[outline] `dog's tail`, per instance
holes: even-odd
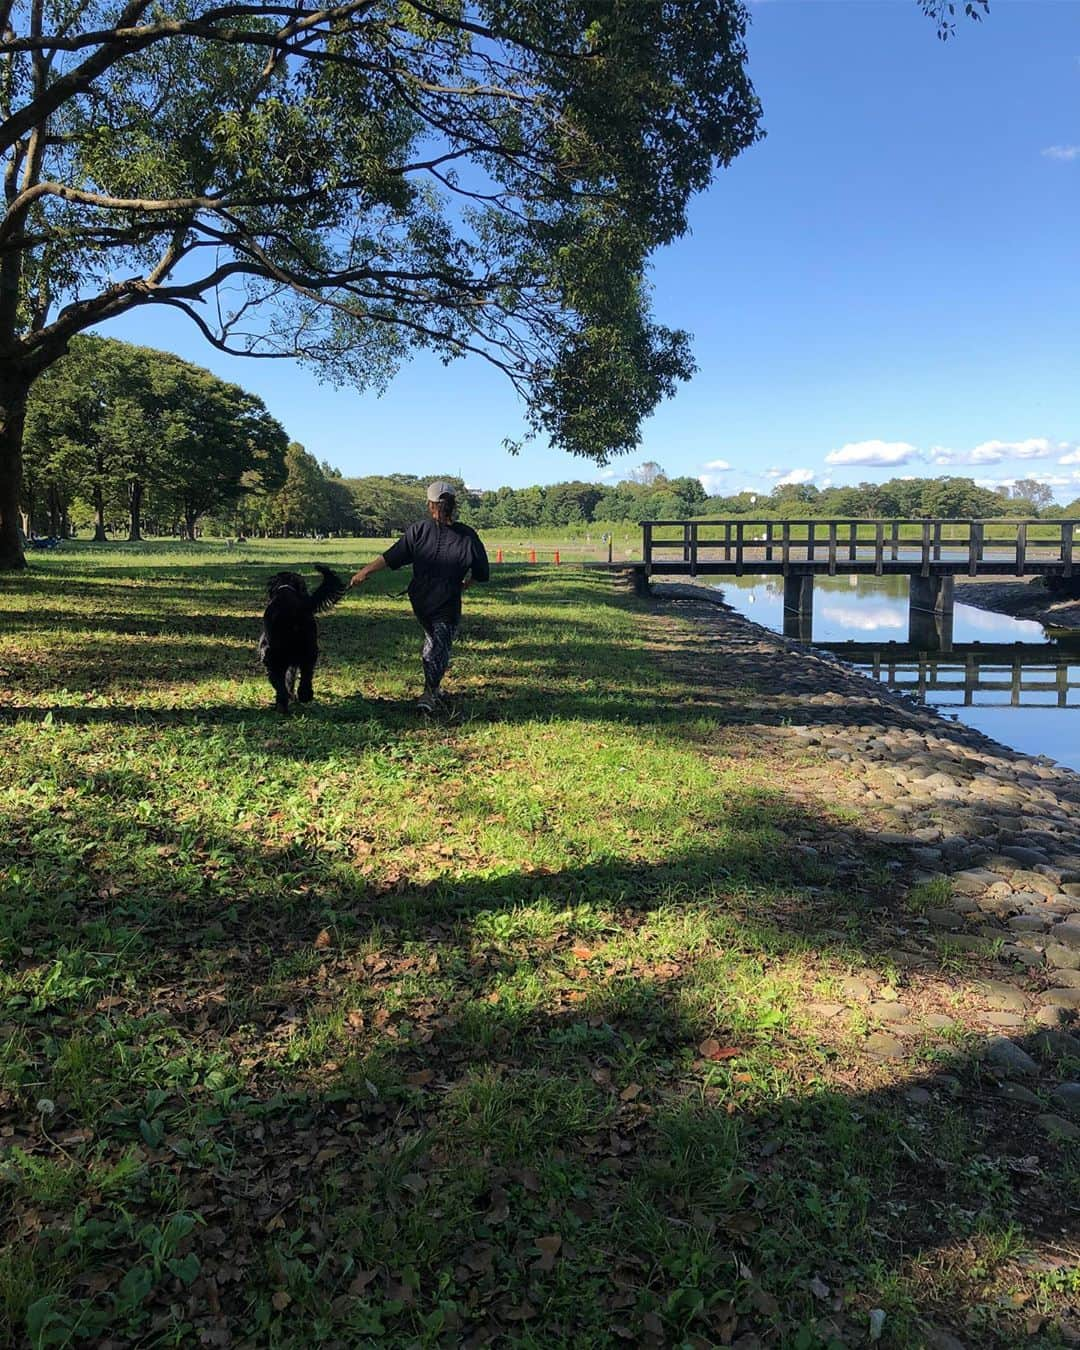
[[[318,613],[330,608],[340,600],[347,588],[345,583],[330,567],[317,563],[313,565],[322,577],[322,581],[309,598],[311,613]]]

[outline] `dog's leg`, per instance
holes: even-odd
[[[267,675],[275,693],[275,704],[278,711],[283,713],[287,712],[290,698],[290,693],[286,678],[286,672],[278,666],[267,666]]]
[[[296,696],[299,702],[306,703],[311,702],[314,696],[313,685],[314,664],[305,664],[300,667],[299,685]]]

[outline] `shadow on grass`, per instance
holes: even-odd
[[[263,762],[332,760],[342,774],[362,754],[386,804],[417,781],[437,794],[444,777],[477,794],[457,731],[407,726],[398,704],[335,703],[263,730],[253,709],[56,709],[52,718],[111,727],[127,718],[167,728],[154,746],[171,777],[164,811],[154,776],[118,759],[48,757],[52,801],[27,793],[3,817],[5,1006],[0,1121],[11,1156],[0,1175],[8,1245],[0,1280],[13,1345],[24,1343],[28,1307],[55,1344],[386,1345],[713,1346],[744,1337],[807,1349],[862,1341],[872,1307],[886,1311],[883,1345],[931,1345],[930,1325],[951,1326],[970,1346],[1016,1345],[1028,1318],[1069,1303],[1077,1234],[1076,1146],[1044,1132],[1053,1080],[1077,1073],[1077,1041],[1020,1027],[1016,1039],[1045,1069],[1027,1077],[1031,1099],[1005,1094],[980,1036],[918,1023],[895,1062],[870,1059],[867,1014],[835,1009],[833,983],[851,969],[920,1008],[964,1005],[980,972],[1025,985],[1028,977],[942,943],[897,899],[906,861],[895,844],[791,801],[785,787],[733,790],[687,843],[688,802],[674,798],[651,824],[667,832],[665,857],[636,860],[629,812],[605,852],[550,871],[480,869],[462,834],[393,844],[397,865],[386,867],[362,817],[327,831],[308,797],[290,838],[287,773],[272,798],[258,788]],[[679,640],[685,695],[652,690],[639,654],[594,643],[582,672],[603,664],[596,688],[538,689],[528,675],[551,651],[519,625],[487,628],[478,608],[477,645],[511,636],[521,675],[503,673],[491,720],[622,720],[698,736],[697,722],[798,720],[800,680],[822,687],[750,630],[719,658],[702,637]],[[814,722],[931,725],[837,668],[834,705],[813,707]],[[253,798],[235,800],[235,826],[209,820],[204,799],[226,793],[241,761]],[[282,814],[277,841],[261,843],[243,823]],[[540,837],[550,825],[522,801],[516,825]],[[194,737],[213,743],[202,760],[182,758]],[[1058,1334],[1038,1329],[1027,1344],[1055,1346]],[[702,662],[718,674],[701,696]]]
[[[737,946],[679,950],[670,929],[646,934],[610,969],[580,946],[583,981],[568,949],[563,987],[539,997],[498,952],[444,952],[425,989],[414,957],[369,955],[358,969],[339,1036],[309,1046],[295,1003],[279,999],[263,1053],[276,1044],[279,1063],[215,1061],[177,1044],[158,1072],[132,1054],[126,1082],[100,1093],[110,1158],[132,1158],[121,1190],[105,1169],[67,1174],[50,1141],[88,1118],[60,1091],[48,1140],[39,1132],[19,1140],[42,1171],[17,1160],[14,1183],[34,1205],[16,1219],[24,1279],[44,1294],[54,1323],[140,1345],[152,1332],[263,1345],[724,1345],[757,1334],[766,1343],[820,1347],[863,1343],[874,1307],[886,1311],[884,1346],[930,1347],[935,1327],[951,1327],[967,1346],[1051,1345],[1077,1241],[1075,1152],[1035,1126],[1034,1116],[1056,1109],[1045,1088],[1017,1103],[976,1045],[919,1044],[903,1067],[886,1075],[854,1057],[844,1034],[821,1035],[784,1015],[769,1022],[771,944],[747,925]],[[1022,1037],[1017,1044],[1056,1077],[1076,1069],[1077,1042],[1051,1032]],[[42,1199],[46,1158],[82,1197]],[[205,1018],[183,1040],[204,1048],[219,1029]],[[448,997],[444,979],[468,961],[469,975]]]

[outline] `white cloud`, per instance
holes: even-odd
[[[918,456],[919,452],[915,446],[902,442],[885,442],[881,440],[870,440],[862,442],[850,443],[829,452],[825,458],[825,462],[832,465],[887,465],[903,463]]]
[[[727,460],[715,459],[704,464],[698,475],[699,480],[709,496],[719,495],[730,490],[725,484],[724,477],[732,467]]]
[[[785,472],[776,479],[776,485],[805,484],[812,482],[815,476],[814,470],[807,468],[794,468]]]
[[[996,462],[1002,458],[1012,457],[1022,459],[1031,459],[1048,457],[1054,454],[1056,447],[1046,438],[1029,438],[1023,441],[1008,442],[999,440],[993,440],[981,443],[972,450],[970,463]]]
[[[956,451],[940,447],[932,447],[929,456],[931,462],[937,465],[982,465],[999,463],[1006,459],[1030,460],[1051,457],[1059,451],[1067,448],[1067,443],[1054,443],[1047,438],[1041,437],[1015,441],[991,440],[980,443],[969,451]]]
[[[1064,465],[1080,463],[1080,446],[1076,446],[1071,450],[1060,457],[1057,462]]]
[[[1070,161],[1080,158],[1080,145],[1055,145],[1043,149],[1041,153],[1043,157],[1059,161]]]
[[[831,604],[822,606],[821,615],[823,619],[830,619],[844,626],[863,631],[874,631],[880,629],[900,629],[907,624],[907,616],[903,611],[884,606],[867,607],[862,605]]]

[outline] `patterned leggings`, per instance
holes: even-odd
[[[437,691],[449,665],[452,645],[458,625],[439,620],[430,622],[422,621],[425,637],[421,653],[426,689],[432,692]]]

